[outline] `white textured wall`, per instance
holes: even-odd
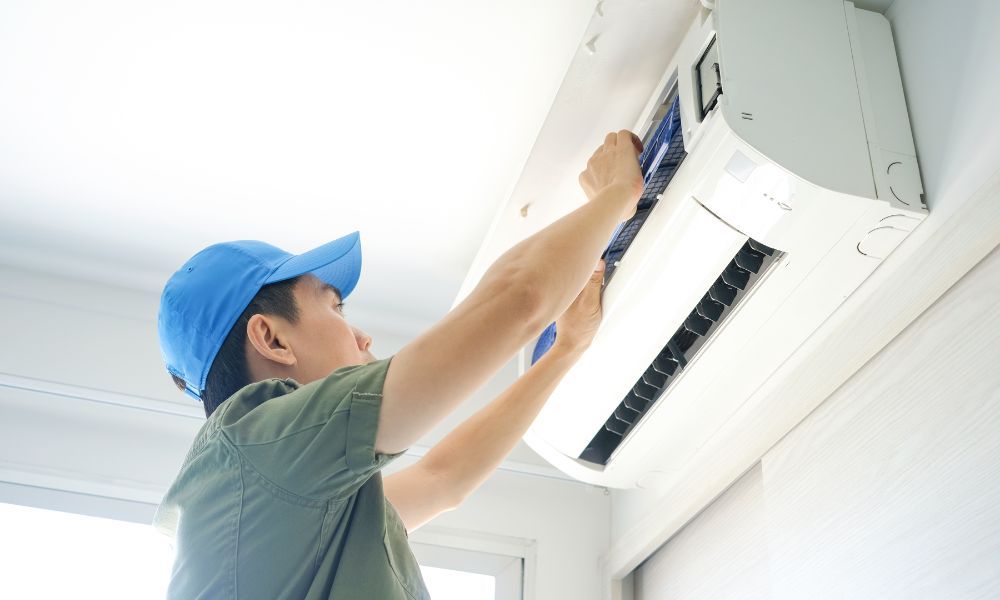
[[[636,600],[658,599],[715,600],[730,598],[745,600],[763,600],[770,597],[761,468],[758,464],[743,476],[634,573],[634,593]]]
[[[1000,251],[995,251],[883,352],[763,458],[765,502],[773,595],[780,598],[1000,598],[1000,368]]]
[[[534,582],[528,581],[534,594],[524,596],[529,600],[597,600],[601,598],[602,576],[599,561],[609,542],[609,514],[610,498],[602,489],[573,482],[501,472],[495,475],[461,507],[452,512],[441,515],[428,526],[431,530],[441,527],[471,533],[528,539],[534,542]],[[419,529],[412,538],[418,542],[421,538]]]

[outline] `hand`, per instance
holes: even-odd
[[[557,336],[552,349],[578,353],[588,348],[599,328],[602,318],[601,292],[605,266],[605,262],[601,260],[583,289],[574,301],[556,321]]]
[[[588,162],[587,167],[579,176],[579,182],[589,200],[593,200],[603,191],[609,188],[618,187],[629,197],[628,217],[635,213],[635,205],[643,191],[643,178],[637,156],[642,150],[642,143],[636,135],[626,129],[615,133],[610,133],[606,136],[604,144],[597,149]]]

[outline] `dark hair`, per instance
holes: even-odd
[[[262,287],[239,317],[228,334],[213,362],[207,377],[205,388],[201,394],[206,417],[210,416],[218,406],[240,389],[251,383],[245,347],[247,338],[246,332],[248,322],[253,315],[260,314],[279,316],[294,324],[299,319],[299,311],[292,291],[300,277],[296,277]],[[184,379],[172,375],[174,382],[180,390],[185,390]]]

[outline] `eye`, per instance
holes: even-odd
[[[341,302],[335,305],[335,308],[339,313],[344,314],[345,308],[345,303]]]

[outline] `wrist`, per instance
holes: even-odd
[[[638,186],[630,183],[620,181],[611,183],[600,190],[591,198],[591,201],[605,202],[611,204],[620,208],[621,212],[627,215],[623,220],[631,217],[635,212],[638,201],[642,194],[643,188],[640,180]]]

